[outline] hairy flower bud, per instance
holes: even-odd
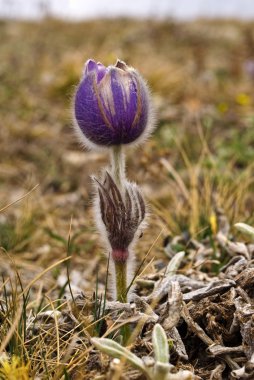
[[[84,69],[84,73],[75,95],[74,104],[74,110],[76,122],[76,129],[81,139],[88,147],[99,146],[110,146],[124,144],[129,144],[135,141],[139,142],[142,137],[146,137],[151,132],[151,111],[149,91],[143,79],[134,69],[129,67],[123,62],[118,60],[115,66],[106,67],[103,65],[92,60],[88,60],[85,65]]]
[[[124,198],[110,175],[106,172],[106,178],[103,184],[102,184],[96,180],[98,184],[99,208],[100,216],[106,231],[106,237],[112,250],[112,260],[119,262],[127,261],[129,254],[128,248],[133,242],[140,225],[145,217],[145,203],[136,185],[129,184],[125,190],[125,194]]]

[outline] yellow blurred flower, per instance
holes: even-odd
[[[250,105],[251,101],[251,100],[250,96],[244,93],[239,93],[236,97],[236,101],[239,105],[243,106],[247,106]]]
[[[29,373],[29,364],[24,364],[20,357],[14,356],[10,357],[10,358],[6,356],[0,357],[0,379],[3,380],[30,380]]]
[[[217,232],[217,219],[215,213],[212,213],[210,216],[209,223],[210,221],[210,226],[213,234],[215,235]]]
[[[220,102],[217,106],[218,111],[222,113],[224,113],[228,111],[229,107],[227,103],[223,102],[221,104]]]

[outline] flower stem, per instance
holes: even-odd
[[[111,160],[112,174],[114,180],[120,191],[122,190],[123,185],[123,181],[125,177],[125,157],[122,146],[121,145],[117,145],[112,148],[111,156]]]
[[[115,266],[116,284],[117,301],[124,303],[127,303],[127,261],[123,262],[118,262],[114,262]],[[129,339],[131,335],[131,330],[130,326],[127,324],[120,328],[120,332],[122,337],[122,344],[125,346],[129,340]]]
[[[124,196],[125,165],[125,157],[122,146],[118,145],[113,147],[111,153],[111,164],[112,176],[116,184],[123,196]],[[114,260],[115,270],[116,295],[117,301],[124,303],[127,303],[127,257],[126,260]],[[120,330],[123,341],[123,345],[127,344],[128,341],[131,334],[131,330],[129,325],[123,325]]]
[[[111,164],[112,176],[117,186],[122,193],[123,191],[125,175],[125,157],[122,145],[117,145],[112,147],[111,156]],[[126,260],[114,260],[115,268],[116,284],[116,288],[117,300],[121,302],[127,302],[127,257]]]
[[[127,302],[127,263],[125,262],[114,262],[115,266],[116,284],[116,289],[117,301],[125,303]]]

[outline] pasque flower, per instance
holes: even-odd
[[[106,67],[102,64],[89,59],[85,64],[83,76],[77,88],[74,100],[74,112],[76,123],[76,129],[83,142],[90,147],[95,145],[100,146],[112,146],[124,144],[129,144],[135,141],[139,141],[150,133],[152,127],[150,97],[147,85],[137,71],[129,67],[123,62],[118,60],[115,65]]]
[[[82,78],[77,88],[74,99],[74,107],[75,127],[83,143],[89,147],[108,147],[111,154],[111,166],[102,172],[102,179],[96,181],[94,204],[95,218],[103,243],[106,252],[109,256],[109,270],[113,283],[113,292],[116,300],[123,302],[127,302],[134,277],[134,268],[135,260],[134,247],[141,228],[146,218],[146,206],[140,191],[137,185],[126,180],[124,146],[129,144],[143,141],[150,133],[153,127],[152,108],[148,88],[145,82],[135,69],[127,66],[123,61],[118,60],[114,66],[105,66],[92,60],[88,60],[85,65]]]
[[[125,180],[121,192],[111,176],[107,171],[103,183],[95,179],[97,184],[96,213],[96,219],[99,230],[104,241],[110,253],[110,258],[114,261],[115,273],[116,292],[117,299],[123,302],[127,300],[127,289],[133,275],[133,266],[134,254],[133,249],[136,241],[140,233],[146,214],[146,206],[140,191],[136,185]]]

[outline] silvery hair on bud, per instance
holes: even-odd
[[[105,253],[110,259],[110,274],[114,273],[114,269],[113,260],[111,256],[113,250],[121,249],[129,252],[126,262],[127,268],[127,284],[130,284],[134,276],[135,260],[134,248],[138,238],[141,236],[141,231],[145,228],[147,215],[146,206],[139,188],[135,183],[131,183],[125,180],[123,186],[123,190],[120,191],[110,175],[107,171],[99,182],[95,177],[94,180],[95,187],[94,208],[94,215],[97,227],[100,234],[102,243],[105,248]],[[111,276],[112,282],[112,290],[114,291],[115,287],[114,280],[114,276]]]

